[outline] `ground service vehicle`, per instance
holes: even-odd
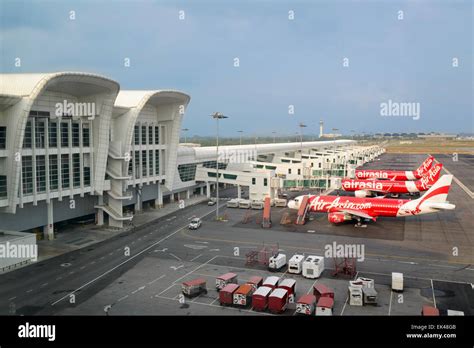
[[[261,286],[253,293],[252,298],[252,309],[256,310],[257,311],[261,311],[265,310],[268,306],[268,299],[270,294],[273,290],[273,288],[265,286]]]
[[[233,284],[233,283],[227,285],[219,291],[219,296],[220,304],[223,305],[232,305],[233,303],[233,296],[235,291],[239,288],[239,284]]]
[[[296,292],[296,282],[294,279],[290,279],[289,278],[282,280],[278,286],[278,288],[280,288],[284,289],[288,291],[288,301],[291,303],[293,303]]]
[[[296,313],[301,314],[308,315],[312,315],[314,311],[316,303],[316,297],[313,295],[309,294],[305,294],[298,299],[296,303]]]
[[[270,271],[277,271],[281,269],[287,264],[286,255],[284,254],[278,253],[278,254],[271,257],[270,257],[269,261],[269,265],[268,267]]]
[[[300,274],[302,271],[302,267],[304,259],[304,256],[299,254],[294,254],[290,259],[288,265],[288,272],[291,273],[296,274]]]
[[[200,218],[192,218],[190,222],[188,228],[194,230],[198,229],[200,227],[202,223]]]
[[[277,288],[280,281],[280,278],[276,276],[268,276],[263,282],[262,286],[266,286],[272,288],[272,289]]]
[[[303,261],[302,268],[302,273],[303,277],[311,279],[319,278],[324,270],[324,257],[310,255],[306,257],[307,258]]]
[[[216,288],[218,291],[225,287],[227,285],[232,283],[237,284],[238,280],[237,279],[237,274],[229,272],[229,273],[224,274],[216,278]]]
[[[188,281],[182,283],[182,292],[185,296],[190,297],[194,297],[199,295],[202,293],[206,294],[207,292],[206,284],[206,280],[202,278],[199,278]]]
[[[286,289],[278,288],[274,290],[273,290],[269,296],[268,299],[268,308],[270,312],[275,313],[281,313],[285,311],[287,307],[288,303],[288,292]]]
[[[236,305],[242,306],[246,306],[251,304],[252,296],[255,290],[253,286],[250,284],[244,284],[239,287],[234,293],[233,298],[233,304]]]
[[[262,286],[263,282],[263,278],[259,276],[251,276],[247,282],[247,284],[251,284],[254,288],[255,290]]]

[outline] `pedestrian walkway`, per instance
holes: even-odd
[[[52,241],[46,240],[37,241],[39,254],[38,261],[41,261],[79,249],[89,247],[100,242],[116,236],[133,228],[138,227],[151,222],[162,217],[173,213],[181,209],[179,201],[169,203],[158,209],[151,208],[136,213],[131,223],[121,228],[115,228],[108,226],[96,226],[95,224],[79,225],[74,225],[56,234],[56,238]],[[195,195],[188,199],[184,200],[185,207],[194,205],[208,200],[205,195]]]

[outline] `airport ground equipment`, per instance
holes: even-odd
[[[233,297],[233,304],[245,307],[251,304],[252,296],[253,292],[254,294],[255,288],[250,284],[243,284],[234,292]]]
[[[278,198],[274,199],[274,206],[277,207],[286,207],[287,205],[287,200],[282,198]]]
[[[403,274],[401,273],[396,272],[392,272],[392,290],[395,291],[402,292],[404,287]]]
[[[298,225],[304,225],[306,221],[306,216],[309,209],[309,203],[308,205],[309,197],[306,195],[305,195],[302,200],[302,201],[298,210],[296,221],[295,223]]]
[[[272,291],[268,298],[268,310],[273,313],[281,313],[285,311],[287,307],[288,303],[288,292],[286,289],[278,288]]]
[[[280,278],[276,276],[268,276],[263,282],[262,286],[270,287],[270,288],[274,289],[278,287],[280,280]]]
[[[424,316],[439,316],[440,314],[439,310],[436,308],[431,306],[425,305],[422,308],[421,315]]]
[[[270,197],[266,197],[265,199],[264,206],[262,223],[262,227],[265,228],[269,228],[272,226],[271,215],[271,201]]]
[[[374,279],[367,278],[363,277],[358,277],[355,282],[361,282],[364,289],[365,288],[374,288],[375,286],[375,284]]]
[[[273,290],[273,288],[265,286],[261,286],[253,293],[252,298],[252,309],[258,311],[263,311],[267,309],[268,305],[268,299],[270,294]]]
[[[287,263],[287,259],[285,254],[279,253],[275,255],[271,257],[270,256],[268,268],[271,271],[277,271],[283,268]]]
[[[303,277],[311,279],[319,278],[323,272],[325,268],[324,263],[324,257],[312,255],[310,255],[306,257],[307,258],[303,261],[302,268],[302,273]]]
[[[302,273],[304,259],[304,255],[298,254],[294,254],[290,259],[288,265],[288,273],[298,274]]]
[[[249,251],[246,255],[246,266],[250,266],[258,264],[265,266],[268,266],[270,258],[278,253],[279,248],[277,243],[277,245],[273,247],[268,247],[264,245],[259,249]]]
[[[321,283],[317,283],[313,285],[313,294],[316,298],[316,301],[320,301],[318,300],[322,297],[327,297],[334,298],[334,290],[331,288]]]
[[[321,297],[318,301],[316,307],[316,316],[331,316],[333,312],[334,300],[333,298],[329,297]]]
[[[310,294],[306,294],[302,296],[296,301],[296,313],[301,314],[307,315],[311,315],[314,313],[316,302],[316,296]]]
[[[263,277],[257,276],[253,276],[249,278],[249,280],[245,283],[248,284],[249,284],[253,286],[255,290],[262,286],[263,282]]]
[[[367,287],[363,287],[362,289],[363,295],[363,301],[364,305],[368,304],[375,305],[377,304],[377,300],[378,294],[376,290],[372,287],[372,288]]]
[[[296,280],[288,278],[286,278],[279,283],[278,288],[280,288],[284,289],[288,291],[288,300],[290,303],[294,303],[296,292]]]
[[[225,274],[224,274],[216,278],[216,283],[215,281],[216,288],[218,291],[222,289],[227,285],[232,283],[236,284],[238,283],[237,274],[230,272]]]
[[[219,296],[220,304],[223,305],[232,305],[233,303],[233,297],[234,293],[239,287],[239,285],[237,284],[232,283],[227,285],[219,291]]]
[[[291,214],[289,212],[285,212],[282,216],[281,221],[280,219],[280,224],[283,225],[287,225],[292,224],[293,220],[292,221]]]
[[[207,292],[206,284],[206,280],[202,278],[199,278],[188,281],[182,283],[182,292],[185,296],[189,297],[193,297],[198,296],[203,293],[206,294]]]
[[[345,257],[343,258],[334,258],[334,263],[335,269],[333,273],[333,276],[344,275],[349,276],[352,278],[356,275],[357,271],[356,270],[356,259],[354,258]]]
[[[349,285],[348,290],[349,305],[354,306],[363,306],[363,296],[362,287],[358,287],[350,286]]]

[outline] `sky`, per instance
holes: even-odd
[[[339,133],[414,132],[474,132],[473,91],[473,1],[392,1],[388,0],[354,1],[337,0],[325,1],[242,0],[138,1],[66,1],[58,0],[46,1],[0,0],[0,73],[72,71],[86,71],[100,74],[118,81],[123,89],[177,89],[189,94],[191,98],[182,126],[189,129],[188,135],[215,135],[215,124],[209,115],[216,110],[230,116],[220,125],[220,133],[225,136],[238,136],[237,130],[243,130],[245,135],[291,135],[299,131],[298,123],[306,124],[305,133],[319,133],[319,120],[324,120],[326,133],[337,127]],[[396,106],[411,106],[402,112],[406,116],[396,116]],[[381,114],[382,105],[391,105],[388,117]],[[21,67],[15,66],[16,58],[21,58]],[[128,57],[131,66],[124,66]]]

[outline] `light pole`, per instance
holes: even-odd
[[[182,129],[183,133],[184,131],[185,139],[185,143],[187,143],[187,131],[189,131],[189,129],[187,128]]]
[[[219,164],[218,159],[219,161],[219,120],[222,119],[228,118],[228,116],[226,116],[219,112],[216,112],[212,114],[211,115],[212,118],[216,119],[216,208],[216,220],[219,220]]]
[[[236,131],[240,133],[240,147],[242,144],[242,135],[243,131],[241,130]]]
[[[274,131],[272,131],[273,137],[273,143],[277,142],[276,141],[276,132]]]
[[[301,157],[303,153],[303,147],[302,142],[303,144],[303,128],[307,127],[308,126],[302,123],[299,123],[300,131],[300,135],[301,151]]]
[[[332,128],[333,135],[334,145],[334,162],[332,163],[335,163],[336,159],[336,132],[340,130],[336,128]]]

